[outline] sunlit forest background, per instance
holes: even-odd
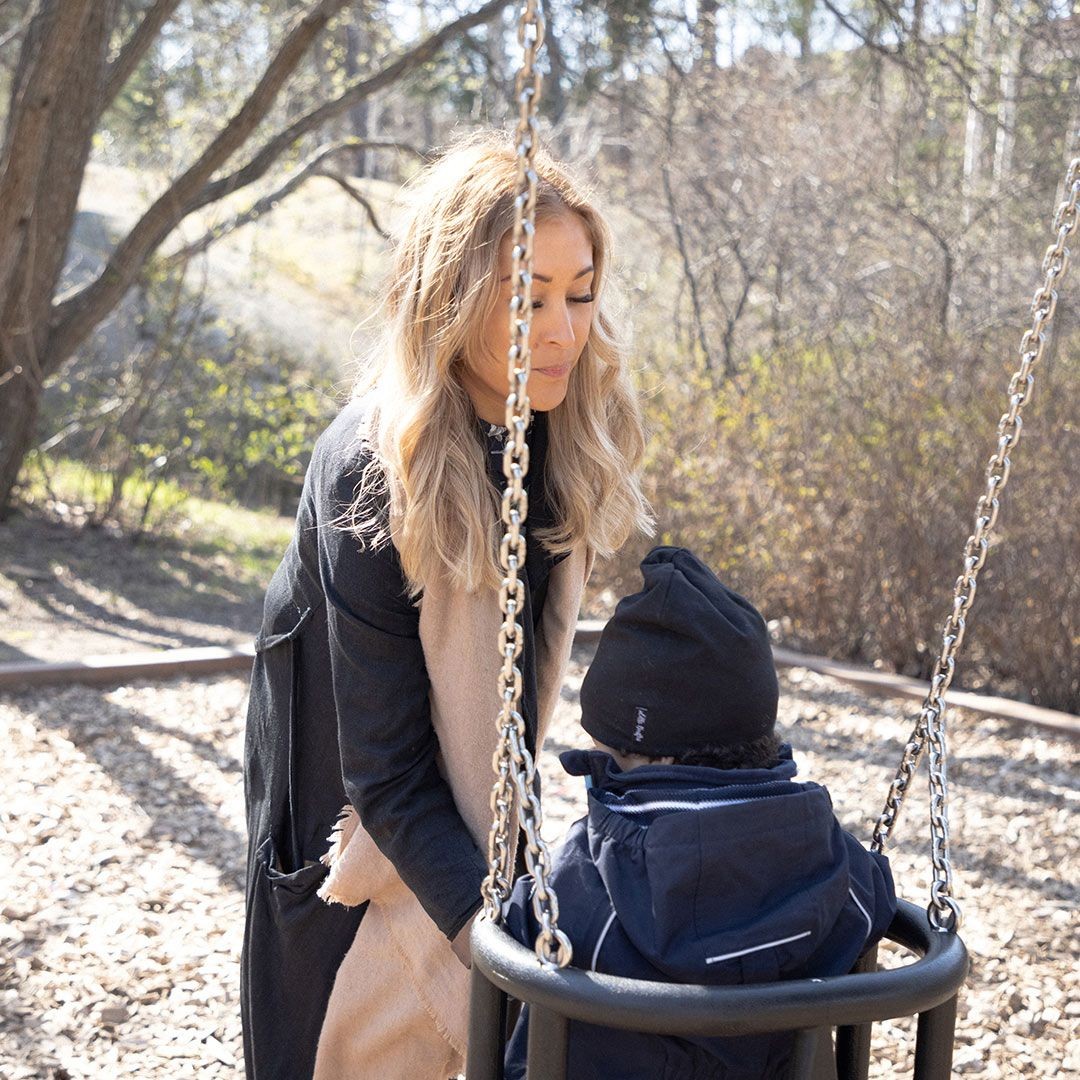
[[[931,668],[1006,397],[1070,157],[1080,152],[1080,7],[1070,0],[609,0],[582,5],[550,0],[543,53],[542,141],[591,184],[616,233],[618,289],[650,433],[645,482],[662,541],[689,545],[763,610],[786,645],[924,677]],[[198,592],[200,565],[256,603],[286,542],[313,439],[347,398],[357,362],[370,341],[402,183],[459,132],[513,125],[517,6],[503,2],[403,3],[374,0],[0,0],[0,498],[26,561],[38,527],[109,539],[108,558],[138,567],[189,555],[182,586]],[[1076,403],[1080,398],[1080,279],[1074,273],[1060,295],[969,633],[971,658],[958,682],[1055,707],[1080,711],[1080,513]],[[636,588],[645,541],[597,569],[585,614],[602,616],[622,592]]]

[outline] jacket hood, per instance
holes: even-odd
[[[728,770],[691,766],[648,765],[623,772],[606,752],[577,750],[563,753],[560,759],[568,774],[588,777],[589,805],[587,828],[589,850],[620,925],[638,952],[672,981],[711,983],[772,980],[802,970],[824,943],[849,897],[849,848],[834,815],[828,792],[816,783],[795,781],[796,769],[789,746],[783,746],[779,763],[770,769]]]

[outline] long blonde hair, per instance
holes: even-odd
[[[512,228],[517,164],[511,140],[496,132],[479,132],[459,140],[407,184],[408,211],[380,309],[384,330],[354,386],[353,395],[367,401],[363,437],[374,450],[345,521],[363,545],[394,541],[413,597],[441,573],[461,588],[498,587],[501,576],[497,561],[500,495],[491,481],[471,399],[459,379],[460,365],[482,354],[482,328],[498,297],[498,256],[501,239]],[[611,248],[610,229],[561,165],[537,150],[537,220],[569,211],[580,215],[592,240],[596,306],[588,339],[570,379],[566,399],[549,413],[545,485],[552,498],[556,526],[530,533],[530,542],[541,542],[552,553],[564,553],[583,541],[599,555],[613,555],[635,528],[651,534],[653,522],[636,474],[646,446],[641,415],[603,285]],[[389,515],[372,508],[385,505],[389,495]]]

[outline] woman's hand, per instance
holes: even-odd
[[[457,957],[466,968],[471,968],[471,956],[470,933],[473,924],[479,912],[479,910],[465,925],[451,941],[451,948]]]

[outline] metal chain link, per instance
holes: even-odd
[[[1035,291],[1031,305],[1032,324],[1020,343],[1021,364],[1008,385],[1008,408],[997,424],[997,448],[986,466],[986,488],[977,503],[974,532],[968,537],[963,554],[963,570],[954,587],[953,609],[943,627],[941,651],[934,668],[929,692],[907,743],[873,835],[872,849],[881,852],[894,830],[907,789],[918,766],[924,746],[929,744],[930,819],[933,873],[929,918],[936,931],[957,930],[962,918],[960,906],[952,894],[953,877],[949,851],[948,803],[947,797],[945,697],[955,672],[955,659],[964,637],[967,616],[975,598],[978,574],[986,561],[990,537],[1000,510],[1000,496],[1008,481],[1011,467],[1010,453],[1018,444],[1022,429],[1021,410],[1031,395],[1034,382],[1033,370],[1044,354],[1047,329],[1056,311],[1058,285],[1064,280],[1070,263],[1066,241],[1077,231],[1080,196],[1080,157],[1072,159],[1066,175],[1066,199],[1060,204],[1052,221],[1057,240],[1047,248],[1042,264],[1044,283]]]
[[[539,135],[536,113],[543,78],[535,67],[536,54],[543,42],[545,25],[540,0],[526,0],[519,19],[518,39],[525,53],[514,87],[520,111],[516,134],[517,172],[512,262],[513,293],[510,304],[509,392],[506,405],[507,442],[504,449],[503,472],[507,481],[502,500],[501,520],[505,528],[498,557],[504,573],[499,596],[503,620],[497,644],[502,661],[498,682],[501,708],[498,720],[499,740],[492,762],[496,777],[491,796],[493,822],[489,837],[489,872],[483,884],[486,916],[497,920],[512,883],[510,830],[512,808],[516,801],[518,822],[526,837],[526,865],[535,882],[532,898],[533,911],[541,928],[534,948],[545,965],[565,967],[573,956],[569,939],[558,928],[558,900],[547,880],[551,857],[541,834],[542,813],[537,788],[535,762],[527,746],[526,725],[520,710],[522,675],[518,663],[525,637],[519,620],[524,607],[524,584],[519,575],[525,563],[526,541],[523,530],[528,510],[523,482],[529,467],[529,449],[525,437],[531,415],[527,387],[531,363],[530,353],[532,265],[534,249],[537,176],[533,163]]]

